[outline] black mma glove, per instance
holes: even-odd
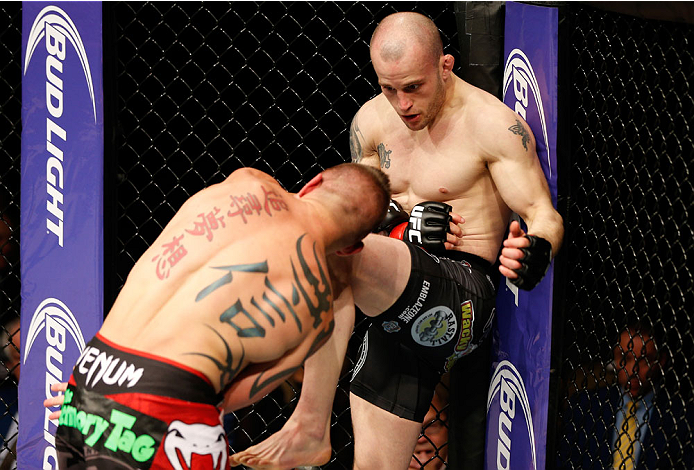
[[[408,221],[409,219],[409,215],[396,200],[391,200],[386,214],[382,222],[378,225],[374,231],[374,233],[378,233],[385,232],[386,235],[390,235],[394,228],[399,225]]]
[[[518,287],[525,290],[532,290],[542,279],[546,273],[550,264],[552,251],[551,244],[544,238],[531,235],[524,235],[530,242],[529,246],[525,248],[520,248],[524,255],[519,261],[522,267],[513,271],[519,276],[515,279],[510,281]]]
[[[444,203],[432,201],[428,201],[417,204],[413,207],[408,222],[401,224],[393,229],[389,235],[393,238],[398,238],[422,247],[433,254],[446,252],[445,245],[450,228],[450,223],[452,219],[450,212],[453,208],[449,205]]]

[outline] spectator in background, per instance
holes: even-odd
[[[0,284],[2,288],[0,292],[0,325],[0,354],[3,364],[0,368],[0,470],[16,469],[16,449],[18,406],[17,386],[19,378],[19,369],[20,359],[19,346],[20,342],[19,329],[20,323],[16,311],[10,310],[10,302],[19,297],[19,279],[18,272],[19,248],[17,244],[19,215],[17,207],[12,204],[12,197],[4,188],[0,187]],[[13,270],[17,273],[14,277]]]
[[[11,197],[0,187],[0,284],[3,288],[0,291],[0,317],[5,318],[9,305],[9,300],[18,297],[19,291],[18,275],[11,284],[7,282],[13,266],[18,266],[19,252],[17,241],[18,233],[17,229],[18,225],[19,216],[14,207],[10,204]]]
[[[0,346],[2,350],[1,355],[4,367],[0,370],[2,374],[0,389],[0,410],[5,409],[0,416],[0,455],[1,469],[16,468],[16,448],[18,413],[18,400],[17,389],[20,373],[20,319],[15,317],[7,321],[0,331]]]
[[[694,469],[694,453],[691,443],[690,424],[694,419],[691,407],[684,409],[682,401],[674,398],[665,389],[660,387],[662,370],[667,361],[666,353],[658,348],[650,327],[642,323],[633,323],[620,333],[619,340],[613,351],[614,383],[601,387],[577,392],[569,400],[569,405],[564,417],[564,435],[560,444],[558,468],[596,468],[630,470],[665,468]]]
[[[422,432],[417,442],[412,459],[409,465],[409,470],[421,469],[432,470],[439,470],[447,467],[448,458],[448,390],[443,384],[439,384],[435,392],[430,408],[423,421]]]
[[[0,274],[9,269],[11,265],[18,259],[18,247],[16,242],[17,236],[15,232],[17,225],[17,217],[9,204],[10,198],[4,191],[0,191]]]

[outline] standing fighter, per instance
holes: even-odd
[[[385,217],[390,193],[387,177],[379,170],[349,163],[328,169],[311,180],[296,196],[285,192],[274,179],[255,169],[239,169],[223,182],[202,190],[186,202],[134,267],[97,335],[89,342],[74,367],[59,416],[56,444],[60,469],[113,468],[179,468],[216,469],[228,467],[228,445],[217,405],[223,400],[225,412],[238,409],[259,400],[299,368],[329,337],[334,329],[333,302],[336,295],[327,269],[326,256],[339,250],[346,255],[361,250],[361,240]]]
[[[499,271],[520,288],[532,289],[541,279],[563,240],[562,218],[553,207],[551,197],[535,151],[535,140],[525,121],[496,98],[453,75],[454,57],[444,53],[437,26],[423,15],[408,12],[389,15],[375,28],[370,45],[371,58],[382,92],[362,106],[354,118],[350,130],[353,161],[381,169],[390,177],[394,200],[409,213],[399,213],[397,204],[391,204],[386,230],[410,243],[372,234],[364,240],[365,250],[348,260],[344,281],[352,286],[347,290],[363,313],[375,318],[364,340],[351,385],[351,408],[355,441],[354,469],[406,469],[439,378],[460,358],[471,354],[453,373],[469,383],[487,383],[489,371],[489,331],[494,312],[495,288],[493,265],[501,248]],[[329,421],[333,395],[352,326],[339,324],[349,316],[336,316],[338,323],[329,344],[307,362],[302,392],[297,408],[282,430],[263,442],[231,457],[232,465],[244,464],[256,468],[292,468],[299,465],[320,464],[329,453]],[[483,468],[487,387],[464,395],[452,387],[451,402],[465,408],[466,435],[455,437],[467,446],[455,468]],[[504,240],[512,211],[518,213],[528,225],[527,235],[514,220]],[[478,363],[475,375],[467,366]]]

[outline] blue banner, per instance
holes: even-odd
[[[103,150],[102,7],[100,2],[22,2],[22,70],[21,267],[22,288],[21,337],[22,355],[19,403],[18,469],[57,469],[54,436],[57,422],[49,420],[42,402],[51,395],[50,385],[68,380],[73,366],[87,341],[96,333],[103,320]]]
[[[520,290],[503,277],[497,299],[498,330],[495,339],[496,358],[494,362],[488,400],[486,469],[545,469],[552,322],[553,264],[542,282],[530,292]],[[556,208],[557,186],[556,143],[557,123],[557,58],[558,16],[556,8],[519,4],[507,1],[505,19],[505,62],[503,82],[504,103],[525,119],[536,137],[538,155]]]

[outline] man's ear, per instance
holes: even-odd
[[[445,81],[449,78],[453,68],[455,59],[451,54],[444,54],[441,59],[442,77]]]
[[[348,256],[353,255],[359,252],[364,248],[364,244],[360,241],[341,250],[336,251],[336,254],[340,256]]]
[[[323,178],[322,172],[313,178],[300,190],[298,194],[297,194],[300,198],[309,193],[318,187],[319,187],[322,182]]]

